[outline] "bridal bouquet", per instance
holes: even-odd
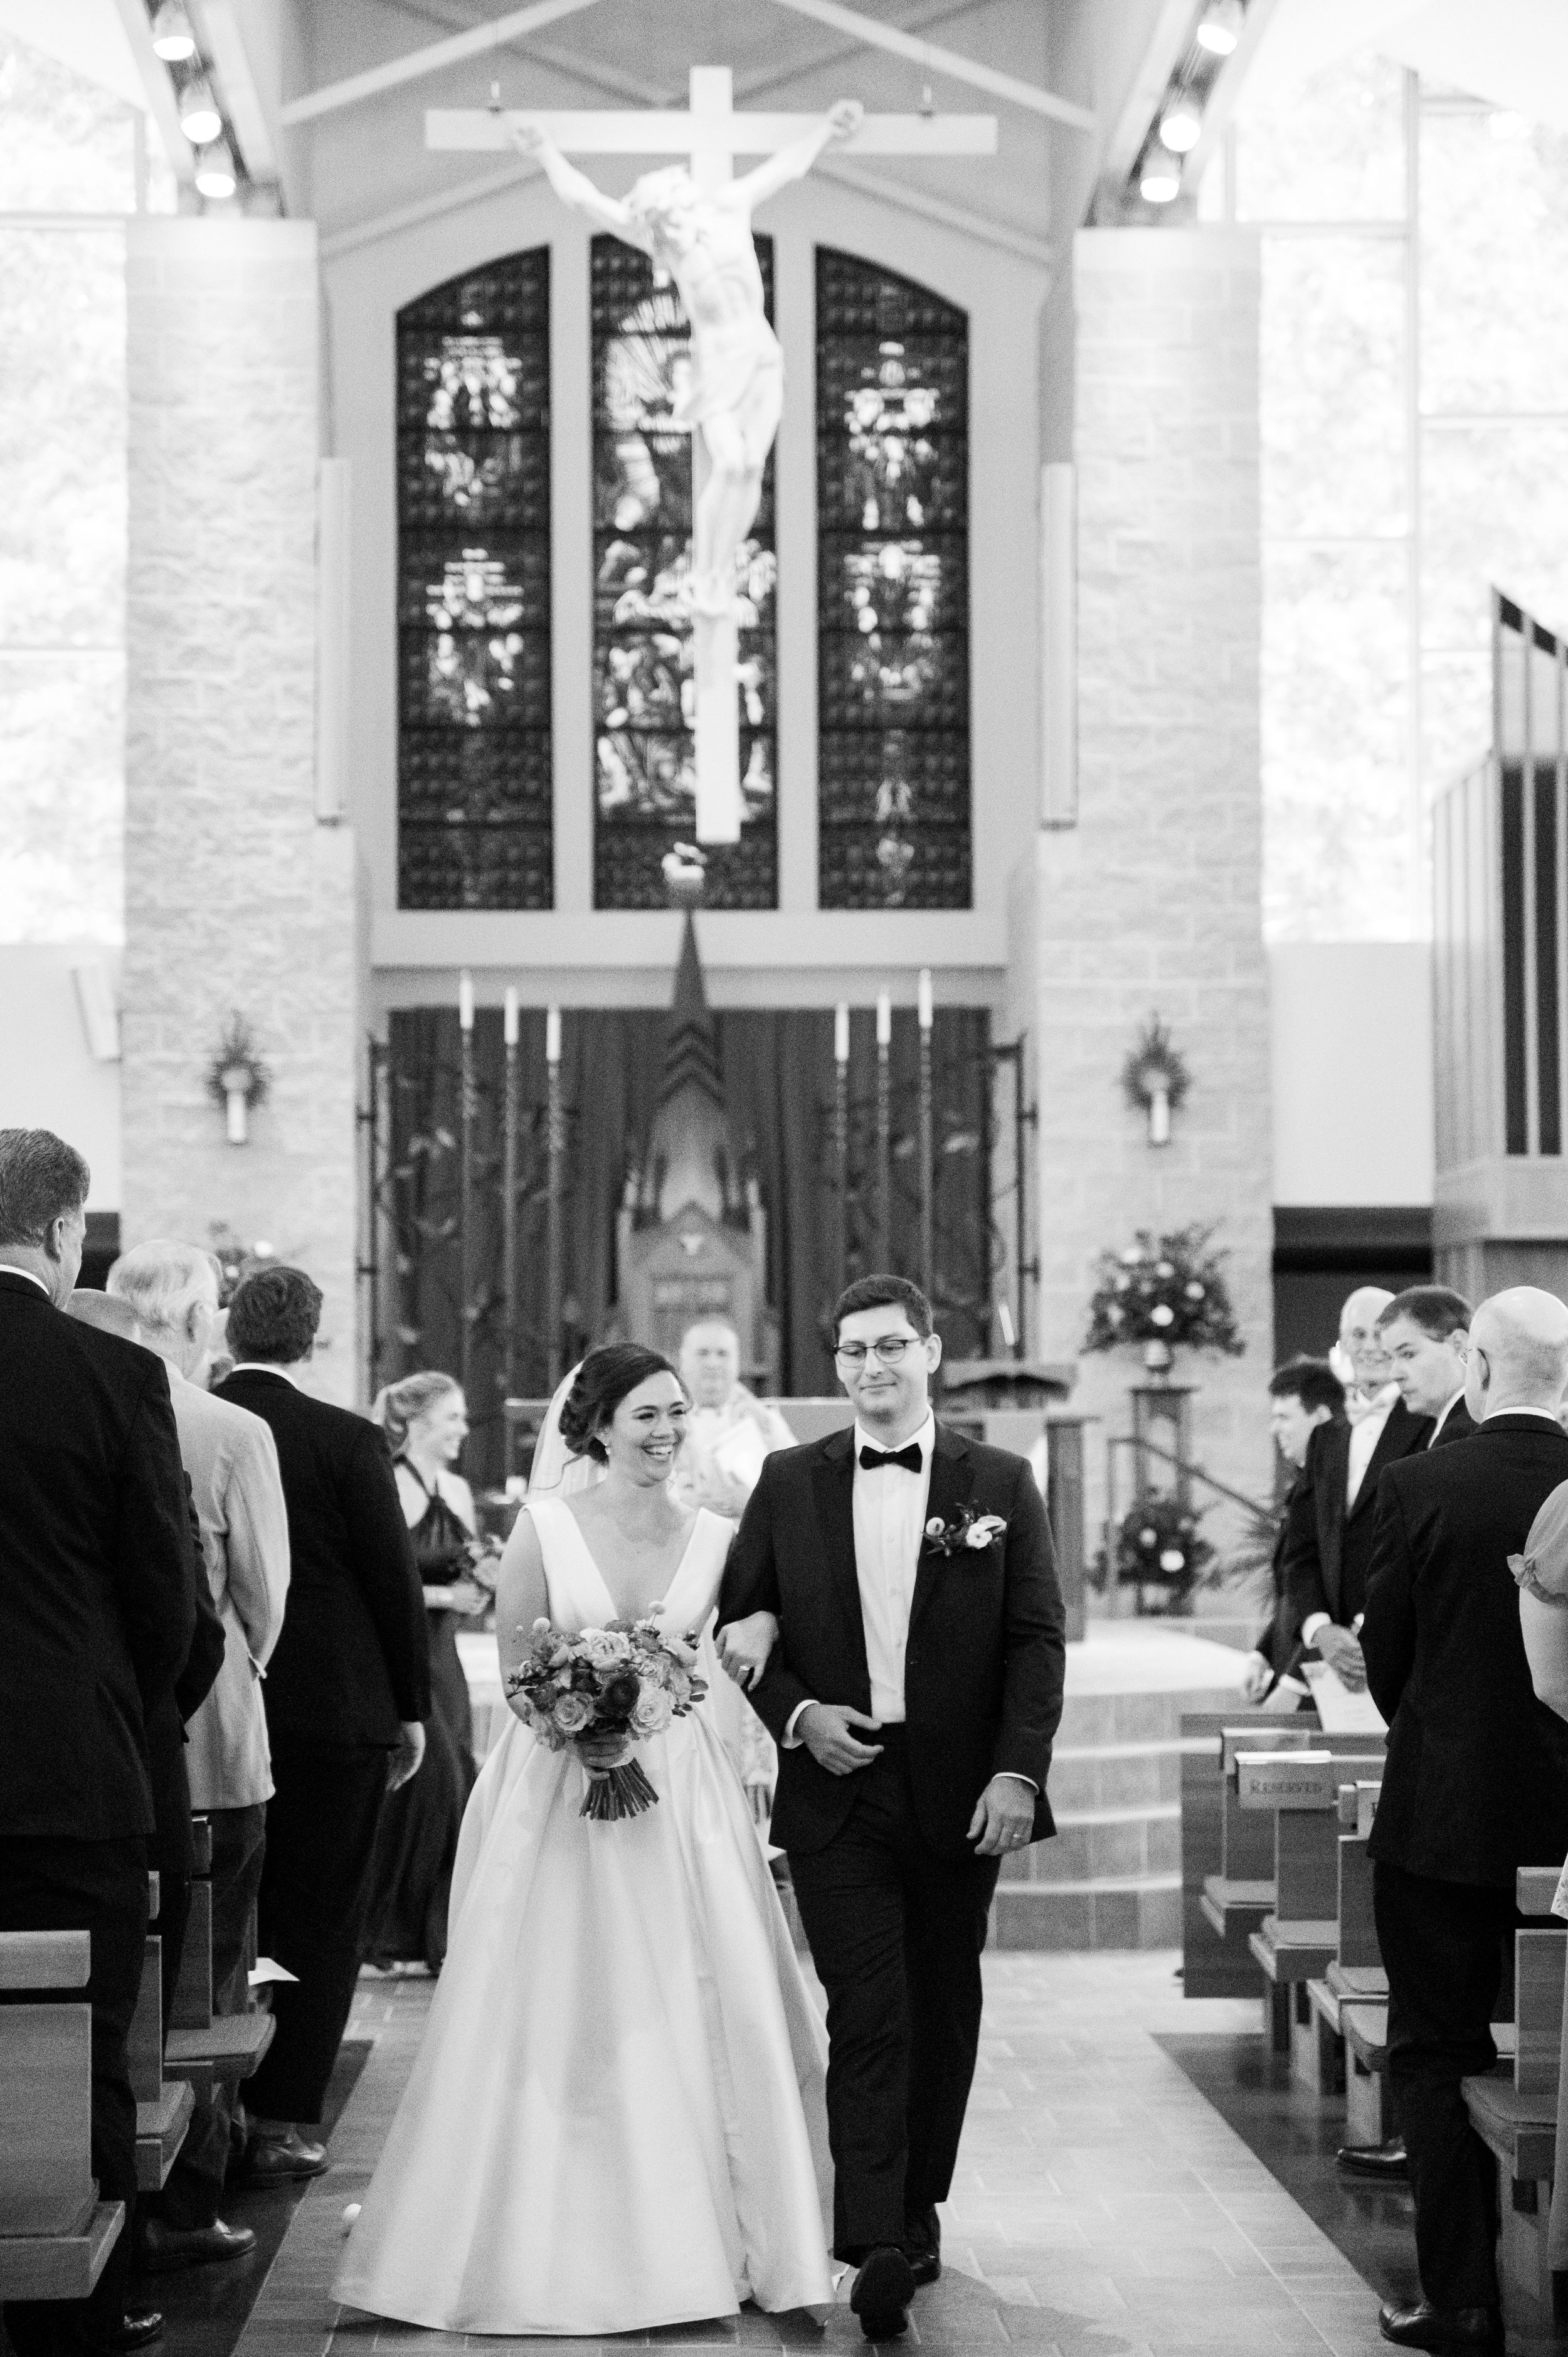
[[[664,1636],[655,1620],[618,1621],[568,1636],[542,1616],[533,1623],[529,1656],[506,1679],[507,1693],[523,1697],[528,1722],[551,1749],[575,1749],[589,1778],[581,1815],[607,1822],[632,1816],[655,1804],[659,1795],[633,1754],[637,1743],[662,1731],[703,1698],[708,1688],[697,1671],[699,1633],[692,1631],[682,1640]]]

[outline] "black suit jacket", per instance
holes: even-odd
[[[1315,1428],[1308,1440],[1300,1508],[1290,1519],[1284,1577],[1296,1631],[1313,1613],[1325,1612],[1336,1622],[1348,1626],[1357,1608],[1346,1609],[1347,1599],[1365,1595],[1374,1541],[1376,1496],[1384,1469],[1424,1448],[1432,1429],[1431,1419],[1415,1416],[1397,1399],[1387,1417],[1351,1509],[1346,1506],[1351,1425],[1337,1419]]]
[[[1044,1501],[1026,1461],[999,1448],[965,1441],[939,1425],[926,1515],[950,1521],[962,1503],[1004,1518],[1007,1532],[984,1551],[965,1549],[950,1557],[922,1550],[912,1601],[905,1666],[909,1769],[917,1819],[928,1842],[944,1855],[970,1855],[966,1834],[978,1797],[996,1771],[1018,1772],[1039,1787],[1033,1839],[1055,1833],[1045,1792],[1053,1740],[1061,1715],[1065,1670],[1065,1618]],[[870,1714],[871,1692],[853,1531],[854,1432],[845,1428],[825,1439],[768,1457],[745,1512],[725,1574],[717,1617],[722,1624],[764,1608],[779,1616],[782,1632],[751,1700],[777,1738],[802,1700],[843,1704]],[[783,1848],[811,1855],[840,1831],[853,1802],[855,1778],[830,1775],[803,1746],[781,1750],[771,1834]]]
[[[1438,1448],[1473,1436],[1478,1428],[1470,1415],[1462,1396],[1454,1405],[1447,1415],[1430,1438],[1428,1448]]]
[[[392,1748],[401,1722],[429,1717],[431,1705],[427,1621],[422,1587],[383,1435],[366,1417],[309,1397],[283,1374],[245,1370],[231,1374],[217,1394],[263,1417],[274,1434],[287,1513],[292,1576],[284,1626],[262,1687],[270,1734],[333,1748]]]
[[[1382,1480],[1377,1512],[1377,1544],[1361,1639],[1370,1690],[1391,1730],[1369,1854],[1423,1877],[1511,1890],[1520,1865],[1560,1865],[1568,1851],[1568,1727],[1534,1694],[1520,1626],[1519,1594],[1506,1558],[1522,1549],[1534,1515],[1550,1492],[1568,1477],[1568,1436],[1542,1418],[1503,1414],[1464,1442],[1391,1467]]]
[[[63,1315],[27,1276],[0,1272],[0,1834],[106,1840],[147,1835],[155,1821],[144,1704],[171,1686],[185,1663],[196,1620],[196,1565],[167,1372],[156,1354]]]

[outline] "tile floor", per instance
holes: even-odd
[[[1002,1954],[986,1959],[987,2008],[982,2056],[959,2171],[944,2217],[946,2272],[940,2285],[918,2295],[909,2344],[961,2354],[1020,2345],[1040,2357],[1372,2357],[1380,2349],[1376,2294],[1155,2041],[1161,2032],[1250,2039],[1257,2029],[1256,2006],[1225,2001],[1183,2007],[1172,1953],[1110,1955]],[[430,1996],[429,1983],[362,1984],[351,2032],[376,2041],[332,2142],[334,2168],[301,2201],[241,2341],[238,2357],[371,2357],[448,2348],[559,2351],[560,2344],[435,2334],[337,2310],[327,2294],[342,2238],[342,2211],[366,2182],[406,2073]],[[846,2357],[862,2342],[847,2308],[815,2319],[747,2315],[648,2336],[679,2349],[727,2341],[756,2347],[811,2349]]]

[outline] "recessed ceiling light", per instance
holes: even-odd
[[[195,178],[198,190],[204,198],[214,200],[228,199],[235,195],[237,181],[233,155],[227,140],[220,137],[198,155]]]
[[[183,0],[161,0],[152,18],[152,40],[155,52],[166,64],[188,62],[196,53],[197,44]]]
[[[1191,101],[1184,97],[1174,102],[1160,121],[1160,136],[1164,145],[1177,155],[1184,155],[1191,151],[1197,144],[1202,133],[1202,119],[1197,108]]]
[[[1145,201],[1158,205],[1173,202],[1179,195],[1181,185],[1181,159],[1158,144],[1149,150],[1143,163],[1139,182],[1140,193]]]
[[[223,126],[222,118],[206,78],[199,73],[188,82],[180,92],[178,102],[178,118],[181,130],[195,147],[208,145],[220,135]]]
[[[1236,49],[1240,35],[1244,13],[1240,0],[1212,0],[1196,29],[1196,38],[1200,46],[1218,56],[1228,56]]]

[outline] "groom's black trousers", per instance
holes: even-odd
[[[994,1858],[940,1857],[926,1842],[917,1824],[908,1778],[905,1728],[883,1727],[881,1759],[854,1775],[854,1801],[842,1831],[822,1851],[789,1855],[793,1886],[816,1968],[827,1992],[830,2050],[827,2092],[831,2147],[835,2168],[834,2252],[842,2260],[857,2260],[870,2245],[901,2242],[907,2216],[944,2200],[949,2190],[975,2063],[983,2000],[980,1959],[1000,1862]]]

